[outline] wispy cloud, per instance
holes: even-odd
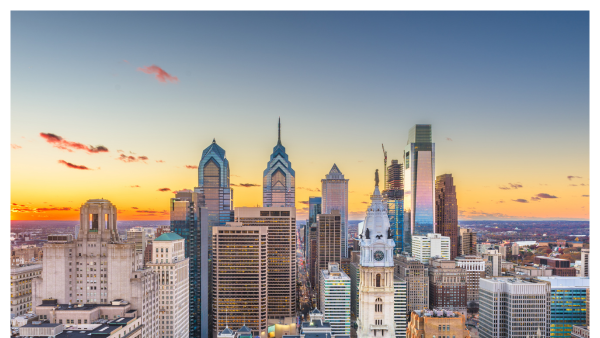
[[[314,188],[300,187],[296,187],[296,189],[301,190],[305,190],[313,192],[319,192],[322,191],[318,188],[316,188],[312,189]]]
[[[589,195],[582,195],[582,197],[589,197]]]
[[[451,138],[447,137],[446,136],[446,140],[449,141],[453,141]]]
[[[135,188],[139,188],[141,186],[137,185],[133,185],[129,187]]]
[[[169,74],[161,68],[159,66],[153,65],[152,66],[140,67],[136,70],[143,72],[147,74],[155,74],[155,79],[159,81],[160,82],[166,83],[168,81],[173,82],[177,82],[179,81],[177,77]]]
[[[156,191],[165,192],[172,190],[169,188],[160,188]]]
[[[539,197],[535,196],[530,198],[532,199],[530,200],[535,201],[539,201],[542,199]]]
[[[245,183],[242,183],[238,184],[231,184],[231,186],[242,187],[257,187],[261,186],[257,184]]]
[[[186,165],[184,166],[188,169],[198,169],[198,166],[196,165]]]
[[[301,201],[298,203],[303,204],[309,204],[309,201]]]
[[[545,193],[540,193],[536,195],[537,197],[542,198],[547,198],[545,199],[552,198],[559,198],[556,196]]]
[[[571,180],[575,178],[576,179],[580,179],[583,177],[577,176],[567,176],[568,179]]]
[[[11,148],[14,149],[21,149],[22,147],[16,144],[11,144]]]
[[[119,157],[115,159],[128,163],[131,162],[141,162],[139,161],[146,163],[144,162],[149,159],[148,158],[147,156],[139,156],[137,157],[129,155],[130,156],[124,155],[126,154],[121,153]]]
[[[165,161],[161,160],[156,160],[157,163],[165,163]]]
[[[133,209],[140,209],[137,207],[130,207]]]
[[[101,145],[95,147],[93,146],[87,146],[81,143],[68,141],[59,136],[55,134],[49,133],[40,133],[40,136],[45,139],[48,143],[52,144],[54,147],[72,152],[74,149],[79,150],[83,150],[89,153],[95,153],[108,152],[109,150],[105,147]]]
[[[528,200],[524,199],[517,199],[515,200],[511,200],[513,201],[521,203],[528,203]]]
[[[85,170],[93,170],[83,165],[76,165],[69,162],[67,162],[63,160],[60,160],[57,162],[65,165],[70,168],[74,169]]]
[[[506,190],[514,189],[518,189],[523,187],[523,185],[519,183],[508,183],[508,186],[500,186],[499,189]]]

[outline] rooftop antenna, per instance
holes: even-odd
[[[384,156],[384,190],[388,190],[386,189],[385,189],[387,182],[386,178],[387,168],[387,152],[385,150],[383,143],[382,144],[382,148]]]
[[[280,122],[280,118],[279,116],[278,129],[278,144],[281,144],[280,133],[281,124]]]

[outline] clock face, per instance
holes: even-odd
[[[374,254],[374,256],[375,260],[379,261],[383,260],[384,256],[384,253],[381,251],[376,251]]]

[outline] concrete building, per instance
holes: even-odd
[[[328,270],[329,263],[340,263],[340,269],[341,267],[341,225],[341,215],[338,210],[334,210],[329,214],[321,214],[317,215],[317,261],[316,265],[320,275],[323,270]]]
[[[477,238],[476,234],[472,229],[468,228],[459,228],[459,255],[461,256],[476,255],[477,253],[476,247],[477,243]]]
[[[465,316],[459,313],[445,310],[418,310],[411,313],[410,318],[410,322],[407,329],[407,338],[441,337],[466,338],[470,338],[471,336],[469,331],[466,327],[466,321]]]
[[[479,256],[470,255],[468,256],[460,256],[455,259],[456,266],[462,268],[466,271],[467,296],[466,298],[467,302],[479,302],[479,282],[480,278],[485,278],[485,261]]]
[[[70,241],[60,236],[55,237],[49,236],[49,241],[43,246],[44,254],[42,274],[33,279],[33,299],[34,306],[41,304],[44,299],[54,299],[61,304],[106,304],[118,298],[130,302],[141,318],[144,336],[158,336],[158,275],[148,268],[144,268],[142,256],[136,253],[134,244],[121,242],[117,230],[117,208],[106,199],[91,199],[80,207],[80,222],[78,238]]]
[[[16,246],[11,248],[11,267],[13,266],[28,265],[32,264],[41,263],[43,252],[42,248],[34,245],[22,245],[20,246]]]
[[[407,284],[407,312],[426,309],[429,307],[429,280],[428,265],[423,264],[418,260],[408,256],[402,255],[396,255],[394,258],[394,272],[395,276],[405,280]]]
[[[435,257],[439,257],[447,259],[450,259],[450,238],[439,234],[430,233],[425,236],[414,235],[412,241],[412,256],[424,264],[428,264],[430,258]]]
[[[141,338],[143,326],[139,317],[128,316],[110,320],[101,320],[95,324],[70,325],[58,324],[43,322],[30,323],[20,328],[19,335],[24,336],[62,338],[86,338],[90,336],[101,336],[107,338],[119,338],[123,337],[132,338]]]
[[[344,178],[344,176],[335,163],[325,178],[321,180],[322,184],[322,213],[327,214],[331,213],[334,210],[339,210],[341,217],[341,257],[348,257],[348,184],[349,180]]]
[[[224,226],[213,228],[213,281],[213,312],[214,328],[213,337],[230,325],[235,328],[245,326],[251,329],[253,336],[267,337],[268,298],[268,250],[270,242],[268,235],[269,228],[262,226],[244,226],[238,222],[231,222]]]
[[[435,201],[436,208],[435,215],[436,219],[435,228],[435,232],[450,239],[450,259],[453,259],[459,255],[458,250],[459,246],[458,242],[459,238],[458,213],[458,208],[456,196],[456,190],[453,182],[453,178],[451,174],[445,174],[437,176],[436,181],[435,193],[436,203]]]
[[[51,324],[63,324],[65,328],[69,330],[77,328],[82,329],[91,324],[101,324],[113,320],[121,318],[139,318],[141,312],[133,306],[133,304],[125,300],[119,299],[114,300],[105,304],[64,304],[60,303],[55,299],[45,299],[41,304],[36,306],[35,311],[38,315],[40,320],[49,322]]]
[[[430,304],[429,308],[435,310],[444,309],[460,313],[466,316],[467,308],[467,275],[466,270],[456,265],[455,261],[444,259],[437,259],[431,258],[429,265],[429,286],[430,290],[429,294]]]
[[[582,249],[581,252],[581,268],[580,277],[589,277],[589,266],[590,262],[589,261],[589,257],[590,249]]]
[[[142,228],[136,227],[137,228],[132,228],[127,231],[127,243],[132,243],[135,245],[135,249],[137,254],[144,254],[147,242],[146,234]]]
[[[571,336],[569,337],[576,338],[590,338],[590,332],[589,327],[579,326],[573,326],[573,328],[571,332]]]
[[[11,315],[17,316],[25,314],[28,312],[33,310],[32,297],[32,279],[38,277],[42,274],[42,264],[33,264],[20,267],[16,266],[11,266],[11,273],[10,277],[11,281]]]
[[[479,335],[481,338],[520,337],[535,336],[539,329],[543,338],[550,336],[550,310],[551,286],[549,282],[535,279],[524,279],[512,277],[499,277],[495,278],[480,279]]]
[[[266,227],[268,240],[268,269],[267,274],[268,286],[268,319],[273,323],[281,323],[296,322],[296,296],[297,292],[296,277],[296,209],[292,207],[240,207],[235,209],[235,222],[241,222],[243,226]]]
[[[493,249],[489,249],[482,255],[486,263],[486,277],[493,277],[502,276],[502,260],[501,255],[497,250]]]
[[[590,281],[589,277],[537,277],[541,280],[550,282],[551,286],[551,296],[550,337],[570,337],[573,326],[586,326],[586,310],[587,292],[590,286]]]
[[[185,240],[180,236],[175,233],[164,233],[154,240],[152,260],[147,265],[155,271],[159,276],[159,293],[160,297],[159,304],[159,330],[160,338],[180,338],[189,337],[189,258],[185,258]]]
[[[507,245],[502,244],[498,246],[498,250],[501,255],[502,259],[505,260],[506,260],[507,255],[509,248]]]
[[[339,263],[329,263],[327,270],[321,270],[320,279],[320,297],[319,306],[324,316],[324,320],[330,323],[332,335],[350,335],[350,327],[351,311],[350,307],[351,299],[351,280],[341,269]]]
[[[511,248],[511,252],[512,256],[518,256],[519,254],[519,247],[518,243],[513,243]]]
[[[563,276],[568,277],[566,276],[575,277],[576,275],[576,269],[570,265],[570,261],[569,260],[557,258],[540,256],[536,256],[534,261],[536,264],[548,266],[552,268],[553,274],[555,276]]]
[[[395,338],[406,338],[407,324],[408,313],[407,310],[407,282],[399,277],[395,276],[394,279],[394,308]]]
[[[516,276],[537,277],[547,277],[552,276],[552,269],[547,267],[548,266],[517,266],[514,268]]]

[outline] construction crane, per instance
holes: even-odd
[[[386,188],[387,182],[386,178],[387,170],[387,152],[386,152],[383,144],[382,143],[382,148],[384,156],[384,190],[388,190]]]

